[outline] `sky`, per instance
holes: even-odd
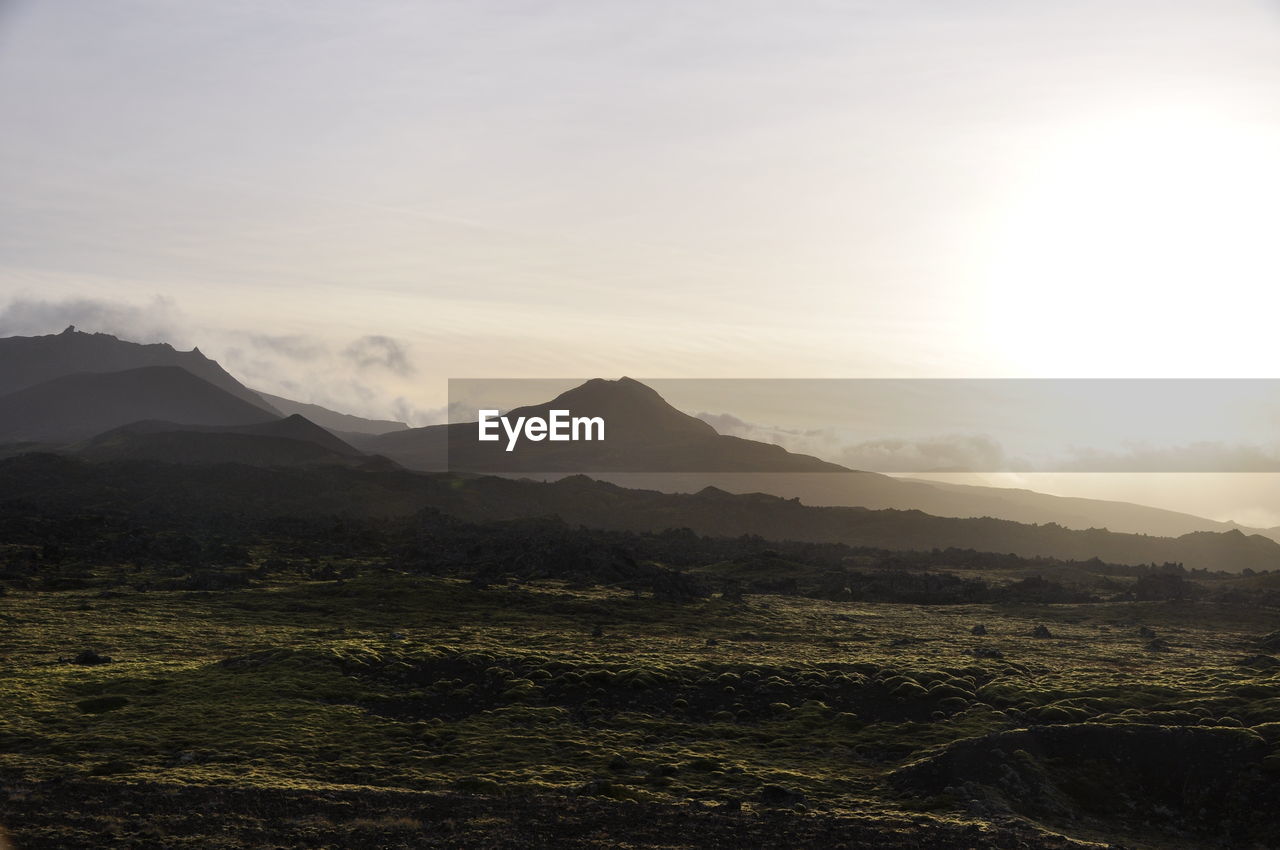
[[[873,2],[523,2],[0,0],[0,334],[56,332],[66,325],[200,348],[253,387],[370,416],[438,421],[450,378],[644,375],[650,377],[1274,377],[1273,323],[1280,304],[1280,2],[1254,0],[956,0]]]

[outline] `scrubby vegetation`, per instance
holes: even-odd
[[[432,509],[397,519],[142,510],[128,506],[92,511],[10,502],[0,521],[0,815],[21,847],[126,846],[255,847],[543,846],[552,835],[567,846],[638,846],[1061,847],[1110,842],[1132,847],[1276,846],[1280,840],[1266,804],[1280,793],[1280,666],[1276,603],[1280,574],[1223,575],[1166,564],[1137,567],[943,550],[916,552],[668,532],[589,531],[553,519],[468,523]]]

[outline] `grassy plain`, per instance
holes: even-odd
[[[553,840],[573,846],[731,846],[804,844],[863,846],[1072,846],[1075,841],[1136,847],[1277,846],[1265,803],[1280,791],[1280,663],[1274,659],[1277,614],[1271,608],[1192,600],[920,605],[732,592],[676,602],[641,591],[560,579],[426,574],[356,558],[293,557],[264,544],[253,547],[224,590],[163,589],[175,571],[117,564],[83,569],[74,589],[14,588],[0,599],[0,813],[20,847],[95,846],[106,836],[126,846],[540,846]],[[716,561],[687,570],[708,582],[743,579],[751,564]]]

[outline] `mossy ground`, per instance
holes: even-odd
[[[96,569],[80,590],[12,590],[0,599],[0,767],[9,797],[47,781],[272,789],[276,792],[410,791],[498,798],[576,795],[618,805],[705,805],[752,811],[791,809],[800,817],[922,818],[983,829],[1015,813],[978,810],[951,794],[907,794],[888,780],[894,771],[953,742],[1047,723],[1142,724],[1249,729],[1275,747],[1280,719],[1280,672],[1264,663],[1242,666],[1277,620],[1269,610],[1188,602],[928,606],[835,602],[766,594],[671,603],[631,591],[576,587],[552,580],[480,585],[463,579],[405,573],[356,561],[333,561],[354,578],[314,582],[314,564],[287,564],[241,588],[221,591],[129,590],[118,567]],[[1135,817],[1103,824],[1082,816],[1069,832],[1082,838],[1122,837],[1130,845],[1168,846],[1208,839],[1159,831]],[[20,838],[45,841],[51,828],[1,815]],[[93,666],[71,661],[84,648],[112,659]],[[1169,644],[1153,651],[1145,627]],[[1053,636],[1031,637],[1040,624]]]

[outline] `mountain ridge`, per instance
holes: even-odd
[[[15,336],[0,338],[0,397],[70,374],[116,372],[151,366],[178,366],[225,392],[276,416],[282,415],[258,394],[243,385],[212,359],[205,357],[198,347],[186,352],[178,350],[168,343],[134,343],[103,333],[84,333],[69,325],[62,333],[28,337]]]
[[[185,512],[197,516],[230,510],[267,517],[308,516],[402,517],[430,508],[471,521],[514,520],[556,516],[571,526],[644,532],[684,528],[709,537],[757,536],[765,539],[844,543],[899,551],[962,550],[1084,561],[1094,558],[1113,564],[1184,563],[1187,567],[1234,572],[1280,568],[1280,543],[1256,534],[1200,532],[1173,538],[1022,524],[1007,520],[935,517],[916,510],[872,510],[860,507],[814,507],[766,494],[732,494],[711,487],[697,494],[672,494],[626,488],[578,474],[551,483],[495,477],[333,465],[288,468],[217,464],[189,466],[143,460],[93,462],[72,456],[32,453],[0,460],[0,491],[24,504],[68,510],[99,510],[105,503],[130,512]]]
[[[676,493],[695,492],[710,484],[735,493],[759,491],[817,506],[859,506],[875,509],[918,509],[935,516],[965,518],[991,517],[1035,524],[1054,522],[1076,529],[1105,528],[1119,532],[1175,536],[1196,531],[1224,532],[1236,528],[1280,540],[1280,528],[1258,529],[1128,502],[1047,495],[1032,490],[955,484],[854,471],[819,458],[787,452],[783,447],[717,434],[710,424],[677,410],[649,386],[626,376],[614,381],[596,378],[567,390],[550,401],[516,408],[509,415],[545,415],[549,409],[570,409],[582,414],[605,413],[610,422],[610,442],[593,456],[575,459],[558,445],[536,444],[518,464],[492,444],[476,445],[472,423],[411,428],[393,420],[369,420],[249,389],[197,349],[182,353],[166,343],[142,344],[121,340],[109,334],[78,332],[72,326],[58,335],[0,338],[0,388],[29,383],[34,378],[91,363],[90,373],[102,375],[121,363],[157,361],[214,377],[216,387],[261,410],[259,422],[297,412],[348,447],[386,456],[408,467],[423,470],[454,468],[549,479],[585,471],[606,482]],[[95,435],[84,428],[63,429],[52,434],[5,427],[6,413],[0,411],[0,439],[9,442],[3,454],[38,448],[38,444],[82,440]],[[162,410],[143,410],[93,424],[107,430],[146,419],[174,419]],[[653,472],[608,472],[640,466]],[[547,474],[537,467],[549,465],[565,471]],[[258,447],[254,457],[272,456]],[[21,396],[7,406],[23,404]],[[226,426],[225,420],[205,424]]]
[[[345,433],[375,435],[407,430],[411,427],[406,423],[395,420],[370,419],[340,412],[315,404],[296,401],[255,389],[254,392],[265,400],[284,415],[300,415],[317,425],[340,436]]]
[[[277,417],[298,413],[330,431],[381,433],[408,428],[407,424],[391,420],[371,420],[330,410],[321,406],[296,401],[249,388],[224,369],[218,362],[204,355],[198,347],[183,352],[167,342],[139,343],[122,339],[107,333],[88,333],[69,326],[58,334],[0,337],[0,397],[70,374],[115,372],[150,366],[179,366],[224,391]]]

